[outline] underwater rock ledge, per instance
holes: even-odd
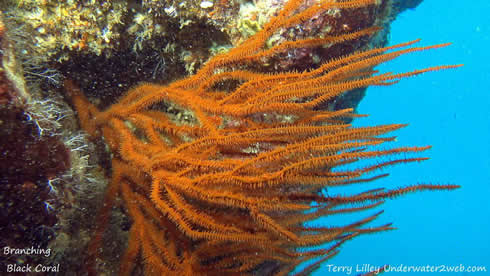
[[[230,1],[231,7],[215,5],[211,16],[209,8],[203,8],[200,1],[191,1],[189,7],[177,7],[170,1],[141,1],[141,6],[132,1],[111,1],[115,4],[103,4],[100,10],[108,16],[101,21],[85,23],[74,7],[54,1],[44,1],[47,18],[40,17],[35,26],[30,21],[39,7],[32,6],[35,1],[6,1],[1,8],[5,11],[6,30],[10,36],[27,84],[22,93],[14,92],[12,82],[4,79],[0,80],[2,95],[2,120],[8,121],[5,135],[12,136],[17,131],[27,133],[28,138],[19,138],[25,150],[33,149],[35,155],[48,159],[34,162],[42,174],[37,173],[35,179],[15,181],[15,185],[5,185],[8,189],[3,194],[18,194],[10,189],[31,189],[35,200],[29,200],[35,207],[25,207],[26,201],[0,198],[0,204],[10,209],[38,210],[25,216],[26,218],[40,212],[45,216],[46,225],[51,233],[35,243],[63,253],[57,255],[45,263],[61,262],[80,273],[88,273],[80,257],[86,254],[87,243],[93,230],[93,220],[110,172],[108,152],[100,142],[91,142],[82,134],[72,112],[63,98],[60,87],[63,79],[73,80],[98,107],[107,107],[116,101],[124,92],[142,82],[168,83],[193,73],[215,54],[228,50],[261,28],[259,20],[266,22],[267,15],[258,16],[257,22],[251,20],[252,16],[243,11],[240,5],[247,2]],[[265,72],[283,72],[318,67],[322,62],[358,51],[383,46],[387,43],[389,25],[402,10],[417,6],[422,1],[389,1],[383,0],[378,6],[317,20],[316,24],[311,24],[283,33],[284,38],[290,34],[307,37],[316,35],[328,29],[327,34],[341,34],[373,26],[384,26],[377,35],[358,39],[334,48],[305,49],[294,52],[292,56],[280,56],[266,65],[262,64],[258,70]],[[119,255],[125,246],[130,223],[125,210],[116,210],[111,219],[111,230],[114,235],[105,244],[112,249],[104,252],[105,262],[97,268],[108,274],[115,273]],[[80,20],[68,26],[83,23],[92,28],[87,36],[72,37],[64,47],[54,47],[48,44],[57,30],[51,28],[55,8],[74,16],[64,16],[65,20]],[[357,89],[342,96],[333,104],[321,107],[327,110],[338,110],[348,107],[356,107],[363,96],[365,89]],[[48,120],[55,121],[61,126],[46,128],[45,139],[37,139],[35,122],[28,122],[27,131],[17,128],[28,121],[30,113],[41,114]],[[34,158],[19,154],[7,156],[16,160],[1,172],[22,167],[17,162],[25,164]],[[64,179],[56,187],[63,190],[64,195],[50,193],[50,184],[52,179]],[[41,98],[53,101],[52,110],[40,110]],[[258,269],[257,274],[262,274],[275,269],[275,263],[269,263]],[[30,220],[22,225],[23,229],[41,227],[38,220]],[[10,229],[12,213],[8,213],[0,230]],[[44,150],[34,150],[30,140],[43,141]],[[8,106],[16,97],[25,102],[17,107]],[[54,201],[59,210],[52,212],[45,203]],[[81,4],[84,15],[89,15],[91,5]],[[237,33],[231,30],[237,26],[247,29]],[[28,243],[16,244],[11,246],[27,246],[33,239],[27,239]],[[269,1],[270,5],[283,6],[279,1]],[[107,15],[111,13],[121,13],[118,17]],[[282,41],[280,37],[275,37],[276,43]],[[101,164],[104,169],[92,168]],[[63,115],[50,116],[51,112]],[[49,154],[57,155],[53,159]],[[22,197],[29,197],[23,192]],[[150,29],[160,24],[158,28]]]

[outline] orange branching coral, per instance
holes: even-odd
[[[379,212],[349,225],[334,227],[309,227],[305,223],[330,215],[361,211],[379,206],[384,199],[415,191],[454,189],[458,186],[417,185],[393,190],[376,189],[353,195],[334,196],[322,194],[322,190],[329,187],[368,182],[386,176],[374,173],[382,168],[401,163],[423,161],[427,158],[395,157],[353,169],[346,166],[360,160],[424,151],[430,147],[405,147],[379,150],[379,146],[395,138],[382,136],[405,125],[395,125],[355,128],[342,122],[342,118],[355,116],[352,109],[329,111],[319,109],[318,105],[334,101],[341,94],[352,89],[374,85],[390,85],[405,77],[457,66],[440,66],[398,74],[377,74],[372,67],[407,53],[443,47],[448,44],[413,48],[414,41],[394,46],[357,53],[333,60],[309,71],[268,74],[249,68],[289,49],[341,43],[372,34],[377,29],[366,29],[338,36],[286,41],[267,49],[267,40],[280,30],[296,25],[318,13],[331,8],[348,9],[374,4],[373,0],[342,1],[324,1],[303,9],[300,0],[291,0],[278,15],[267,24],[261,32],[228,53],[214,57],[194,75],[166,86],[143,84],[132,89],[118,102],[105,111],[99,111],[68,81],[65,86],[71,94],[83,128],[94,137],[103,137],[113,152],[112,178],[100,216],[98,228],[90,250],[93,255],[100,245],[111,207],[117,197],[121,196],[132,221],[127,250],[121,262],[121,272],[131,274],[138,259],[142,260],[147,274],[168,275],[221,275],[267,271],[279,275],[286,274],[305,261],[313,262],[301,273],[307,273],[337,253],[340,245],[358,235],[393,229],[388,225],[369,227],[364,226],[378,217]],[[310,249],[321,244],[323,249]]]

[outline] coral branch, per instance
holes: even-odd
[[[397,74],[378,74],[373,67],[404,54],[443,47],[448,44],[400,49],[413,46],[418,40],[389,47],[351,54],[320,65],[316,69],[300,72],[263,73],[251,64],[263,61],[281,52],[326,44],[335,45],[373,34],[378,28],[369,28],[342,35],[290,40],[268,48],[266,41],[277,32],[304,21],[330,8],[351,9],[373,5],[377,1],[325,1],[303,8],[303,1],[291,0],[278,15],[257,34],[236,48],[213,58],[195,75],[166,86],[144,84],[134,88],[107,110],[99,111],[68,81],[64,86],[71,93],[82,127],[94,137],[103,136],[113,152],[112,182],[107,192],[106,202],[99,218],[99,226],[90,249],[94,255],[100,245],[109,211],[117,196],[121,196],[133,220],[128,248],[121,265],[122,272],[134,269],[133,263],[141,255],[147,272],[168,275],[209,273],[216,274],[252,273],[265,264],[275,263],[278,274],[285,274],[304,261],[315,259],[314,263],[304,269],[305,274],[336,254],[340,245],[358,235],[394,229],[387,225],[363,228],[365,224],[377,218],[380,212],[346,226],[323,228],[306,228],[303,223],[327,216],[376,208],[385,199],[416,191],[456,189],[456,185],[417,185],[391,190],[377,189],[354,195],[324,196],[321,191],[330,186],[369,183],[388,174],[365,175],[396,164],[424,161],[424,157],[398,158],[348,170],[344,168],[358,160],[425,151],[430,147],[406,147],[383,149],[376,148],[395,139],[382,136],[405,126],[400,124],[355,128],[336,119],[356,116],[351,108],[335,111],[320,109],[320,105],[332,103],[348,90],[375,85],[389,85],[401,79],[430,71],[453,68],[458,66],[439,66]],[[322,245],[327,249],[297,252],[298,248]],[[168,112],[169,105],[178,112],[188,114],[185,120]]]

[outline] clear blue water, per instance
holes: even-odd
[[[393,188],[420,183],[445,184],[457,184],[463,186],[459,190],[448,192],[422,192],[387,201],[382,207],[385,211],[373,226],[393,222],[398,230],[360,237],[345,244],[339,255],[322,266],[314,275],[324,275],[341,265],[352,267],[351,275],[357,275],[356,265],[382,265],[386,264],[424,266],[485,266],[487,273],[452,272],[438,273],[445,275],[490,275],[490,90],[488,81],[490,77],[490,19],[488,15],[490,0],[463,1],[449,0],[425,0],[419,7],[401,14],[392,26],[390,45],[421,38],[421,46],[449,42],[454,43],[446,48],[408,55],[380,67],[382,71],[402,72],[442,64],[466,64],[462,68],[431,73],[402,81],[394,86],[369,88],[367,95],[359,107],[359,112],[370,116],[357,121],[355,125],[366,125],[396,123],[410,123],[408,127],[396,132],[399,140],[392,145],[433,145],[432,149],[423,154],[432,158],[422,163],[396,166],[385,170],[391,176],[369,184],[369,189],[377,187]],[[335,221],[344,224],[349,223],[343,218]],[[405,275],[429,274],[428,273],[401,273]],[[348,271],[331,274],[336,275],[347,275]],[[376,211],[367,211],[364,215],[372,214]]]

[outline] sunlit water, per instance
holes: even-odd
[[[339,255],[322,266],[314,275],[324,275],[337,269],[344,270],[333,275],[348,275],[358,275],[365,268],[387,264],[397,267],[401,265],[439,269],[455,269],[476,266],[484,267],[487,273],[455,272],[442,274],[455,275],[475,275],[490,274],[490,149],[490,56],[488,48],[490,41],[490,20],[487,13],[490,8],[490,1],[425,0],[417,9],[406,11],[392,24],[390,45],[421,38],[421,46],[449,42],[454,44],[446,48],[408,55],[380,67],[381,71],[405,71],[443,64],[466,64],[462,68],[432,73],[402,81],[394,86],[369,88],[366,96],[360,104],[359,112],[371,116],[356,121],[356,126],[395,123],[410,123],[408,127],[396,132],[398,139],[393,145],[419,146],[432,145],[432,149],[424,154],[432,159],[421,163],[397,166],[386,169],[391,175],[387,178],[368,184],[367,189],[379,187],[393,188],[420,183],[445,184],[457,184],[463,186],[459,190],[448,192],[425,192],[412,194],[389,201],[381,208],[386,211],[374,225],[392,222],[398,230],[360,237],[345,244]],[[328,223],[349,223],[344,217],[324,221]],[[365,217],[376,212],[372,210],[364,212]],[[415,275],[419,273],[408,272],[401,275]]]

